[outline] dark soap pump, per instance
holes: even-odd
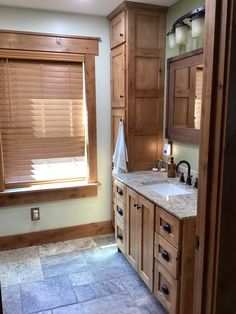
[[[176,174],[176,166],[174,162],[174,157],[171,157],[169,160],[167,170],[167,176],[170,178],[174,178]]]

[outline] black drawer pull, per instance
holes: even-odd
[[[164,295],[169,295],[169,290],[167,286],[168,285],[162,284],[161,289],[162,293],[166,294]]]
[[[123,215],[123,210],[119,207],[117,205],[117,211],[122,217]]]
[[[117,235],[117,239],[118,239],[122,241],[123,239],[123,237],[121,233],[118,233]]]
[[[119,187],[117,187],[117,193],[122,196],[123,196],[123,190]]]
[[[166,260],[167,261],[169,261],[169,255],[167,251],[165,250],[164,249],[161,253],[162,258]]]
[[[125,35],[122,33],[120,33],[120,37],[123,37]]]
[[[171,233],[171,228],[169,224],[167,223],[162,226],[164,231],[169,232],[167,233]]]

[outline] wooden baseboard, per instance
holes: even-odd
[[[20,248],[24,247],[44,244],[48,243],[52,243],[86,237],[105,234],[112,233],[114,232],[111,221],[103,221],[105,222],[100,222],[81,225],[63,228],[48,230],[36,232],[20,234],[8,236],[0,237],[0,251]]]

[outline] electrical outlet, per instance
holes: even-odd
[[[40,209],[38,208],[31,208],[31,220],[34,221],[40,220]]]

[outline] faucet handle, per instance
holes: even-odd
[[[192,175],[188,176],[187,175],[186,184],[187,185],[192,185]]]
[[[185,183],[183,182],[185,182],[184,173],[185,172],[182,172],[180,177],[179,182]]]
[[[193,187],[197,189],[198,189],[198,178],[195,178],[194,186]]]

